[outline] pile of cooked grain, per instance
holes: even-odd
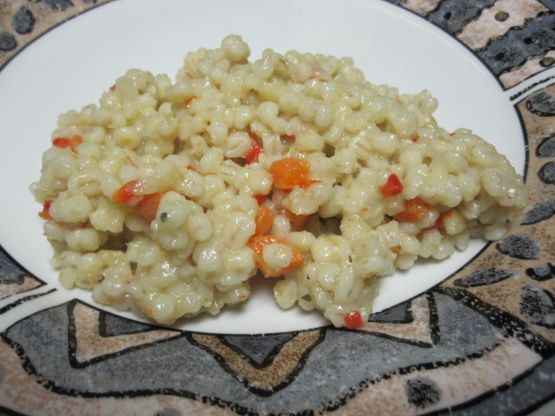
[[[510,222],[528,202],[523,182],[506,159],[481,138],[462,128],[448,134],[431,117],[438,103],[426,90],[415,95],[399,94],[394,87],[370,84],[349,59],[289,51],[282,55],[266,49],[260,59],[249,64],[250,48],[238,35],[224,38],[219,49],[202,49],[188,55],[174,82],[167,76],[131,69],[101,96],[100,103],[61,115],[50,148],[44,153],[41,179],[30,187],[43,206],[44,230],[56,251],[53,261],[64,287],[76,286],[92,290],[95,301],[125,309],[134,309],[160,323],[170,324],[180,317],[206,312],[216,314],[226,305],[246,301],[251,293],[249,280],[258,274],[275,279],[274,294],[279,306],[290,309],[296,302],[303,310],[319,309],[335,326],[360,327],[368,317],[376,291],[376,278],[410,268],[418,258],[444,259],[467,246],[470,237],[502,238]]]

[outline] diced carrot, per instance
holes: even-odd
[[[287,217],[293,230],[298,230],[302,228],[304,226],[307,221],[309,217],[308,215],[298,215],[283,207],[280,211],[281,214]]]
[[[269,167],[269,171],[273,178],[273,186],[279,189],[290,191],[295,187],[306,188],[318,181],[311,180],[309,177],[310,173],[310,164],[308,161],[298,158],[291,157],[293,158],[286,158],[274,161]]]
[[[440,214],[440,215],[435,224],[435,228],[440,229],[444,229],[445,225],[444,224],[444,220],[449,217],[455,214],[455,211],[451,209]]]
[[[79,135],[75,135],[69,138],[65,137],[58,137],[53,140],[53,145],[62,148],[71,148],[72,151],[75,152],[77,148],[82,142],[82,137]]]
[[[274,214],[270,208],[265,205],[261,205],[256,215],[255,220],[256,228],[255,235],[263,235],[267,233],[271,229],[273,222]]]
[[[300,250],[299,250],[291,245],[289,245],[289,246],[292,251],[292,259],[289,265],[282,269],[280,274],[282,274],[290,272],[303,265],[304,261],[304,257]]]
[[[291,271],[301,266],[304,262],[304,256],[297,248],[293,246],[285,239],[277,236],[269,235],[253,235],[247,244],[253,251],[256,263],[264,277],[268,278],[273,277],[277,277],[283,274]],[[272,269],[264,262],[263,255],[264,248],[268,245],[274,243],[282,244],[290,248],[292,252],[292,259],[289,265],[279,270]]]
[[[150,194],[144,196],[142,200],[137,204],[137,212],[149,223],[153,221],[156,217],[156,216],[160,202],[164,195],[163,191],[158,193]]]
[[[79,135],[75,135],[70,138],[70,147],[74,152],[76,151],[78,146],[83,143],[82,137]]]
[[[385,197],[389,197],[394,196],[400,194],[403,190],[403,185],[400,180],[396,174],[390,174],[385,184],[380,187],[381,194]]]
[[[410,136],[410,138],[413,142],[417,143],[418,142],[420,138],[418,134],[414,134]]]
[[[50,213],[49,212],[52,202],[52,200],[46,200],[43,204],[43,208],[39,215],[42,219],[47,220],[51,219]]]
[[[429,204],[419,198],[415,198],[410,200],[405,201],[404,211],[394,216],[397,221],[404,222],[417,222],[421,220],[426,215],[430,208]]]
[[[261,205],[265,202],[267,198],[266,195],[265,195],[259,194],[261,195],[255,195],[254,197],[257,201],[259,205]]]
[[[192,165],[188,165],[187,168],[187,169],[197,173],[199,173],[198,169]]]
[[[360,312],[355,310],[350,312],[346,315],[345,314],[344,321],[346,326],[351,329],[357,329],[361,328],[364,324]]]
[[[257,141],[252,138],[251,139],[251,145],[244,157],[246,164],[250,164],[258,162],[259,157],[262,152],[262,147]]]
[[[133,180],[128,182],[115,191],[112,196],[112,201],[118,203],[135,204],[139,202],[142,198],[141,192],[142,182],[139,180]]]

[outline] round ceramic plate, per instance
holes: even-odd
[[[110,2],[89,0],[0,1],[0,136],[3,144],[0,166],[3,221],[0,230],[0,410],[26,414],[82,413],[87,414],[310,414],[337,410],[346,414],[416,414],[447,411],[471,414],[523,414],[550,400],[555,391],[555,241],[555,62],[554,2],[550,0],[451,1],[429,0],[384,1],[380,0],[234,0],[119,0]],[[174,75],[187,52],[203,47],[214,48],[229,33],[240,34],[250,45],[254,59],[267,47],[282,53],[290,49],[352,57],[371,82],[389,84],[411,94],[427,88],[440,102],[437,120],[446,128],[468,127],[495,145],[526,179],[531,202],[504,240],[491,244],[475,240],[468,249],[441,263],[425,263],[382,280],[374,314],[360,331],[333,329],[317,314],[280,310],[272,299],[270,287],[258,286],[252,299],[239,308],[229,308],[217,317],[199,317],[169,328],[157,327],[135,316],[95,305],[88,292],[62,289],[48,261],[53,253],[43,234],[28,185],[39,177],[42,157],[59,113],[97,101],[102,92],[130,67]]]

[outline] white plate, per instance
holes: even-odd
[[[440,103],[436,118],[446,128],[467,127],[488,140],[507,156],[519,172],[523,171],[525,160],[522,132],[516,113],[496,80],[477,58],[458,42],[415,15],[381,1],[355,0],[344,2],[337,0],[276,1],[246,0],[224,1],[218,0],[182,1],[121,0],[93,10],[53,30],[12,60],[0,73],[0,136],[3,140],[0,166],[3,221],[0,221],[0,244],[31,273],[59,288],[56,275],[48,263],[53,251],[42,234],[42,223],[36,215],[40,208],[28,191],[28,185],[39,177],[42,152],[47,148],[59,114],[69,109],[77,109],[98,99],[103,91],[129,68],[141,68],[157,73],[175,74],[187,52],[202,47],[215,48],[228,33],[238,33],[251,45],[252,57],[257,58],[266,47],[283,53],[288,49],[352,57],[371,82],[395,85],[403,92],[414,93],[428,88]],[[296,309],[285,312],[276,307],[269,286],[261,288],[240,308],[228,308],[217,317],[202,317],[183,323],[183,329],[220,333],[254,333],[288,331],[325,325],[325,321],[316,313],[305,313]],[[446,261],[418,265],[406,273],[399,273],[383,280],[374,308],[381,310],[414,296],[441,281],[471,259],[484,245],[484,241],[474,241],[465,253],[458,253]],[[67,291],[67,298],[76,297],[91,302],[88,291]]]

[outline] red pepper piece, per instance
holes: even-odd
[[[360,312],[355,310],[350,312],[344,317],[344,321],[346,326],[351,329],[358,329],[362,327],[364,325]]]
[[[39,214],[40,217],[45,220],[50,220],[51,218],[49,211],[52,203],[52,200],[46,200],[43,204],[43,208],[41,212]]]
[[[160,202],[164,195],[163,191],[158,193],[150,194],[144,196],[142,200],[137,204],[137,212],[149,223],[153,221],[156,217],[156,216]]]
[[[261,195],[255,195],[254,197],[257,201],[259,205],[262,205],[267,199],[266,195],[259,194]]]
[[[403,185],[402,183],[396,174],[390,174],[385,184],[380,187],[381,192],[384,197],[389,197],[394,196],[400,194],[403,190]]]
[[[251,140],[251,145],[249,149],[244,157],[247,164],[250,164],[258,162],[259,157],[263,150],[256,140],[252,139]]]
[[[112,201],[118,203],[125,203],[130,204],[139,202],[142,198],[142,195],[140,194],[142,183],[140,180],[133,180],[128,182],[121,187],[113,193],[112,197]]]
[[[75,152],[78,146],[83,142],[81,136],[79,135],[75,135],[70,138],[64,137],[58,137],[53,140],[53,145],[62,148],[71,148],[72,151]]]

